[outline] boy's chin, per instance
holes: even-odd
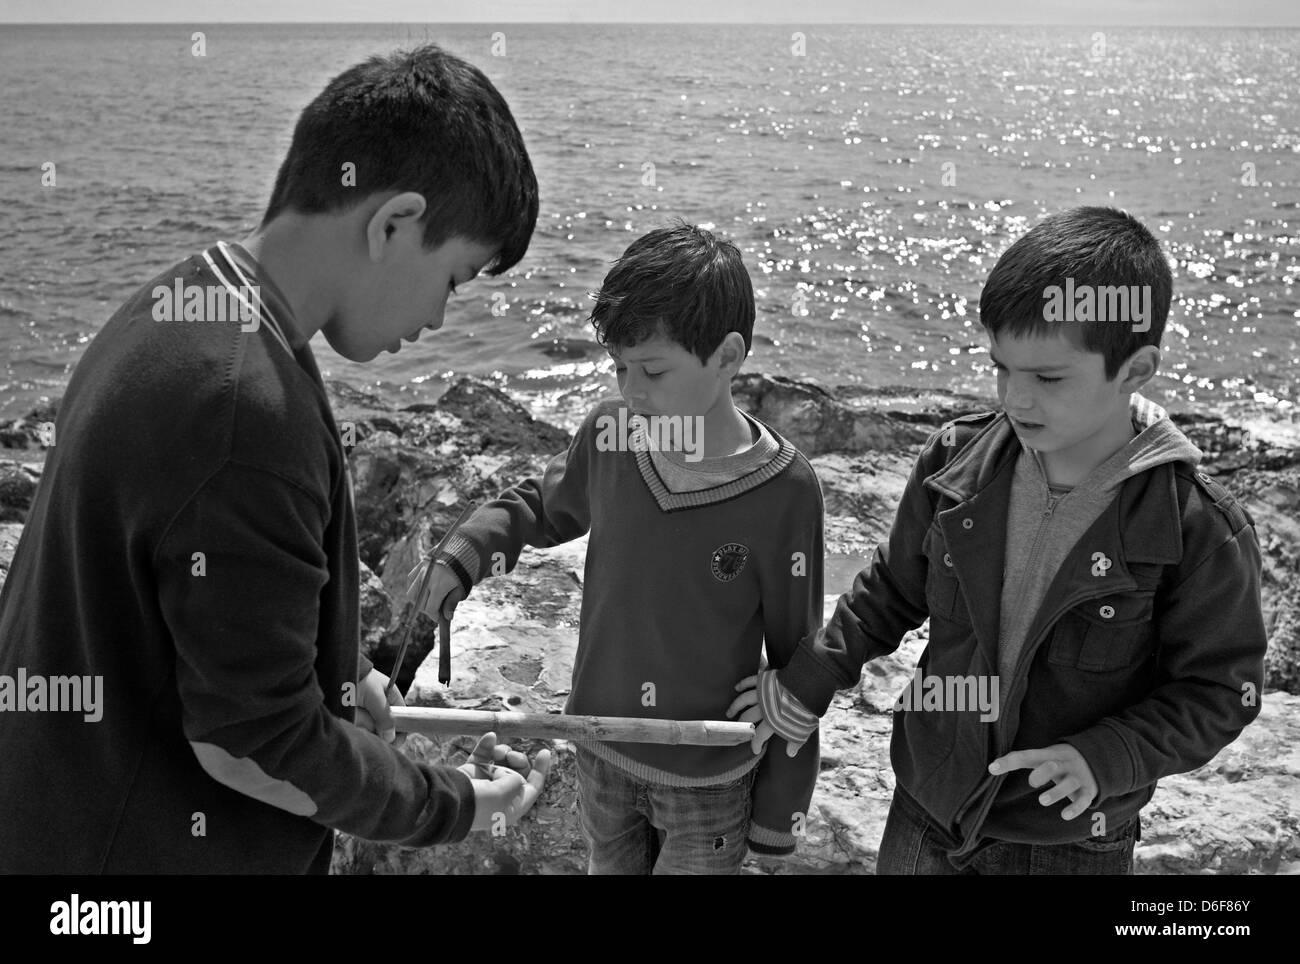
[[[357,363],[370,362],[380,355],[389,346],[354,340],[348,336],[337,319],[333,319],[320,329],[326,341],[334,352],[347,360]]]

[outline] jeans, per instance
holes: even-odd
[[[890,807],[878,855],[876,873],[895,875],[985,875],[1008,874],[1041,875],[1077,875],[1130,874],[1134,873],[1133,854],[1136,840],[1140,839],[1140,819],[1138,815],[1106,834],[1081,841],[1053,844],[1030,844],[993,840],[984,841],[962,868],[955,865],[948,859],[948,852],[957,848],[959,842],[933,824],[917,803],[896,789]]]
[[[593,875],[700,874],[738,874],[747,849],[746,840],[750,824],[752,786],[757,766],[732,783],[692,788],[681,788],[642,783],[580,745],[576,748],[580,826],[590,849],[588,873]]]

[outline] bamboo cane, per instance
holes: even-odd
[[[701,746],[731,746],[750,741],[756,729],[752,723],[706,720],[684,721],[654,719],[441,709],[393,706],[392,711],[397,731],[427,735],[479,735],[494,731],[499,737],[522,736],[545,739],[561,739],[577,742],[608,741]]]

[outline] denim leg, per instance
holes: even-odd
[[[1033,844],[993,841],[975,856],[972,865],[981,875],[1130,875],[1134,873],[1133,854],[1136,840],[1140,838],[1140,817],[1136,816],[1109,833],[1082,841],[1056,844]]]
[[[578,744],[576,751],[580,826],[589,848],[588,873],[592,875],[648,875],[651,871],[658,846],[657,835],[647,816],[648,802],[645,787]]]
[[[1133,818],[1109,833],[1075,842],[1052,845],[1033,845],[1030,849],[1028,874],[1088,875],[1134,875],[1134,848],[1141,836],[1140,815],[1135,814]]]
[[[956,844],[915,810],[918,805],[902,800],[900,791],[896,790],[891,802],[877,857],[876,875],[972,875],[976,872],[970,868],[958,869],[948,860],[948,851]]]
[[[653,870],[653,874],[708,875],[737,875],[747,851],[747,840],[752,810],[752,784],[757,771],[756,766],[738,780],[722,785],[691,788],[653,786],[649,788],[651,805],[650,816],[652,822],[663,834],[662,849]]]

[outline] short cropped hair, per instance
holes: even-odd
[[[607,273],[590,316],[599,344],[618,349],[630,347],[661,332],[706,362],[730,331],[741,333],[747,354],[751,350],[755,303],[752,282],[736,246],[704,229],[679,220],[671,226],[655,229],[635,240]]]
[[[1059,334],[1061,324],[1079,325],[1074,337],[1087,351],[1103,355],[1106,379],[1113,379],[1123,363],[1144,345],[1160,346],[1172,298],[1172,275],[1162,248],[1150,231],[1129,213],[1112,207],[1086,206],[1055,214],[1041,221],[1003,253],[989,275],[979,298],[980,322],[993,337],[1007,330],[1015,337]],[[1070,278],[1076,291],[1087,284],[1095,291],[1103,288],[1149,286],[1151,315],[1149,329],[1137,332],[1131,324],[1047,321],[1044,309],[1048,291],[1054,286],[1064,291]]]
[[[499,251],[487,272],[496,276],[522,260],[535,227],[539,207],[536,177],[519,129],[502,95],[478,68],[430,43],[411,50],[373,56],[336,76],[300,114],[263,219],[264,225],[286,210],[315,215],[349,208],[375,192],[418,191],[425,199],[423,245],[430,250],[455,237]],[[354,165],[355,187],[344,183],[347,163]]]

